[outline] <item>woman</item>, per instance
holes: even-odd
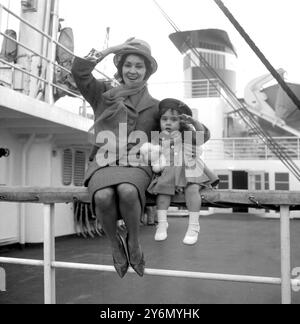
[[[135,143],[131,143],[129,136],[133,131],[143,131],[150,140],[152,130],[159,130],[158,111],[158,101],[149,95],[146,82],[151,75],[157,71],[157,61],[152,57],[150,46],[142,40],[131,38],[123,44],[111,47],[101,52],[93,51],[84,59],[76,57],[73,63],[72,72],[75,81],[81,93],[90,104],[94,111],[95,117],[95,139],[105,131],[113,132],[117,140],[122,140],[124,136],[119,131],[118,124],[127,124],[127,135],[128,143],[126,143],[125,152],[129,152]],[[104,147],[103,143],[97,142],[97,148],[94,152],[86,175],[85,182],[90,195],[93,209],[111,243],[114,266],[120,277],[125,275],[130,264],[139,276],[143,276],[145,264],[143,253],[139,241],[139,230],[140,220],[145,204],[145,193],[151,180],[152,172],[150,167],[145,166],[133,167],[119,163],[125,157],[120,154],[125,150],[118,150],[118,154],[112,159],[99,159],[99,153]],[[114,63],[117,68],[117,77],[120,85],[114,88],[107,82],[97,80],[93,77],[92,72],[97,63],[110,54],[115,54]],[[126,225],[128,234],[125,242],[117,232],[117,221],[121,217]]]

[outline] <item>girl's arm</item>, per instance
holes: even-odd
[[[182,123],[187,125],[190,124],[194,126],[196,132],[203,132],[203,143],[200,144],[202,144],[206,143],[210,138],[210,132],[208,128],[203,124],[196,120],[190,116],[184,114],[180,116],[181,120]]]

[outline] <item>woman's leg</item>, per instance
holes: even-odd
[[[167,239],[167,231],[168,227],[167,216],[167,212],[171,202],[171,196],[167,195],[158,195],[157,198],[156,205],[157,203],[158,224],[156,228],[155,238],[154,236],[155,241],[163,241]]]
[[[130,254],[130,259],[131,263],[138,263],[141,259],[142,253],[139,242],[139,236],[140,222],[142,211],[142,209],[137,188],[133,185],[125,183],[117,186],[117,190],[119,202],[119,207],[120,213],[126,225],[128,233],[128,246]]]
[[[120,263],[124,262],[124,254],[120,249],[120,242],[117,236],[117,226],[118,212],[116,206],[116,196],[114,188],[106,188],[96,192],[94,196],[95,207],[96,215],[102,225],[103,229],[110,241],[113,255],[116,261]]]
[[[188,227],[183,243],[188,245],[192,245],[196,243],[198,239],[198,235],[200,231],[199,216],[200,211],[202,202],[200,192],[200,185],[196,184],[191,184],[186,187],[185,192],[185,197],[186,203],[189,213],[189,222]]]

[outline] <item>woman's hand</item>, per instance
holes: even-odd
[[[130,49],[135,49],[134,45],[138,44],[134,42],[135,37],[131,37],[133,38],[130,38],[123,43],[115,46],[113,46],[109,48],[111,53],[117,54],[119,52],[123,50]]]
[[[103,53],[99,51],[95,50],[97,49],[92,48],[88,55],[84,57],[87,60],[92,62],[96,62],[101,59],[102,59],[103,55]]]
[[[119,45],[113,46],[106,49],[102,51],[99,51],[93,48],[91,50],[87,56],[85,56],[85,59],[93,62],[97,63],[103,59],[106,56],[110,54],[116,54],[122,50],[131,49],[135,49],[134,45],[136,44],[138,44],[133,41],[135,38],[133,37],[131,38],[130,38],[125,42]]]

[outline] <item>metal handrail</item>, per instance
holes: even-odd
[[[60,68],[66,72],[70,74],[71,74],[71,71],[58,64],[55,62],[50,62],[52,61],[48,58],[42,55],[31,49],[25,45],[18,41],[17,41],[11,37],[0,31],[0,35],[1,35],[10,40],[15,42],[22,47],[39,57],[43,59],[49,63],[51,63],[55,66]]]
[[[214,197],[225,203],[227,200],[227,207],[230,208],[236,203],[249,203],[254,208],[259,208],[260,202],[276,202],[276,205],[280,205],[281,273],[280,278],[241,275],[208,273],[155,269],[145,269],[145,275],[176,277],[201,279],[227,281],[281,285],[281,299],[283,304],[290,304],[292,301],[291,286],[299,287],[300,283],[300,279],[291,279],[290,222],[290,207],[300,206],[300,197],[299,192],[270,192],[258,193],[259,199],[254,198],[256,194],[250,191],[230,191],[218,190],[203,194],[203,199],[210,201]],[[72,190],[68,188],[32,188],[0,187],[0,201],[39,203],[44,204],[43,214],[44,220],[44,256],[43,260],[35,260],[12,258],[6,258],[0,257],[0,263],[39,266],[44,266],[44,299],[46,304],[52,304],[56,303],[56,287],[55,270],[56,268],[89,270],[115,272],[114,266],[61,262],[55,261],[55,236],[54,232],[55,226],[54,222],[55,218],[55,203],[64,203],[73,201],[79,198],[87,199],[87,188],[76,188]],[[130,274],[135,271],[129,269]]]
[[[21,71],[21,72],[39,80],[45,83],[50,84],[50,86],[57,88],[67,93],[84,101],[85,101],[83,98],[75,93],[74,93],[59,86],[58,85],[48,81],[42,78],[35,75],[28,71],[21,68],[16,65],[10,63],[0,58],[0,62],[5,64],[17,70]]]
[[[265,143],[258,138],[248,137],[246,138],[234,138],[212,139],[207,143],[203,147],[203,157],[210,160],[219,159],[250,159],[254,160],[257,159],[262,160],[277,159],[275,155],[270,151]],[[300,153],[300,139],[295,137],[277,137],[275,138],[279,145],[295,159],[299,159]]]
[[[75,54],[67,48],[55,40],[49,35],[37,28],[33,25],[24,19],[20,17],[2,4],[0,4],[0,10],[2,9],[11,15],[43,36],[49,41],[53,43],[61,48],[65,51],[75,57]],[[60,68],[69,74],[72,72],[61,65],[38,53],[34,51],[20,42],[12,38],[4,33],[0,31],[0,34],[4,37],[14,42],[44,60],[56,67]],[[41,78],[28,73],[27,74],[32,76],[39,80],[48,84],[52,87],[55,87],[71,95],[81,99],[81,100],[86,101],[82,97],[77,95],[77,94],[67,90]],[[113,80],[102,72],[95,68],[94,71],[100,74],[108,80]],[[15,65],[7,64],[12,67],[15,67]],[[9,62],[1,60],[5,64]],[[24,69],[20,70],[24,73],[26,73]]]

